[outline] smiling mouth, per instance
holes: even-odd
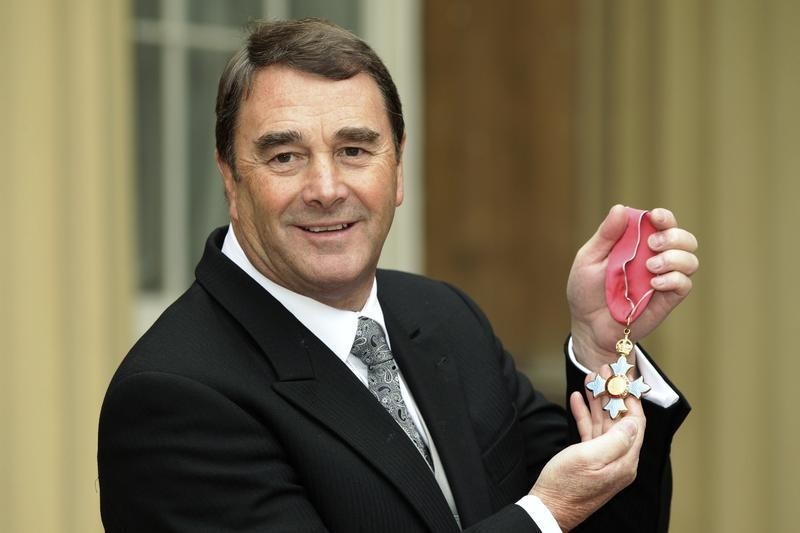
[[[314,233],[318,233],[333,232],[347,229],[353,225],[353,223],[344,223],[328,226],[300,226],[300,228],[307,232]]]

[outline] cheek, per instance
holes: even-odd
[[[253,189],[250,196],[251,202],[250,209],[252,214],[258,219],[260,223],[268,223],[279,218],[283,212],[290,208],[296,195],[292,191],[285,187],[266,186],[262,184]]]
[[[250,224],[256,226],[260,226],[263,224],[265,216],[265,212],[268,212],[268,207],[261,196],[251,194],[247,196],[247,201],[244,206],[245,213],[244,214],[249,220]]]
[[[359,182],[361,186],[359,196],[364,204],[375,210],[390,211],[401,204],[403,199],[403,193],[402,189],[398,187],[394,168],[386,168],[384,165],[379,171],[368,174],[364,179]]]

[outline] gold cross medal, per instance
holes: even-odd
[[[624,401],[630,394],[638,399],[652,388],[640,377],[632,381],[628,376],[628,372],[634,367],[627,359],[635,346],[629,337],[631,332],[630,327],[634,320],[643,312],[654,292],[651,286],[652,273],[647,270],[646,261],[656,254],[647,245],[641,246],[656,231],[650,220],[649,211],[627,208],[628,222],[624,233],[614,245],[609,253],[605,287],[606,303],[612,317],[623,326],[623,338],[617,341],[615,350],[618,356],[616,363],[608,364],[614,374],[606,380],[598,374],[586,387],[591,390],[595,398],[604,394],[609,398],[603,408],[613,420],[628,410]]]
[[[624,400],[629,394],[641,400],[641,396],[652,388],[644,382],[641,376],[632,382],[626,374],[634,365],[627,363],[627,357],[633,349],[633,343],[629,340],[630,329],[626,327],[624,331],[624,337],[617,342],[616,350],[619,357],[616,363],[609,364],[613,374],[608,380],[603,379],[599,374],[590,382],[586,386],[593,394],[595,398],[605,393],[609,398],[603,409],[609,413],[611,419],[615,419],[627,410]]]

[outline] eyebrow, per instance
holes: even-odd
[[[301,142],[303,138],[302,134],[295,130],[267,132],[256,139],[254,143],[258,151],[265,151],[280,146]],[[367,127],[346,127],[339,130],[335,133],[335,138],[340,142],[368,143],[369,144],[374,143],[382,136],[377,132]]]
[[[298,131],[292,130],[287,130],[285,131],[267,132],[256,139],[254,143],[256,147],[259,151],[265,151],[275,147],[299,142],[302,140],[302,136]]]
[[[380,137],[381,134],[367,127],[346,127],[337,131],[335,135],[336,139],[340,141],[346,141],[360,143],[375,143]]]

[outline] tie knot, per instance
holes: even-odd
[[[385,362],[392,359],[393,357],[382,328],[378,322],[366,317],[359,317],[356,335],[351,352],[353,355],[363,361],[368,367]]]

